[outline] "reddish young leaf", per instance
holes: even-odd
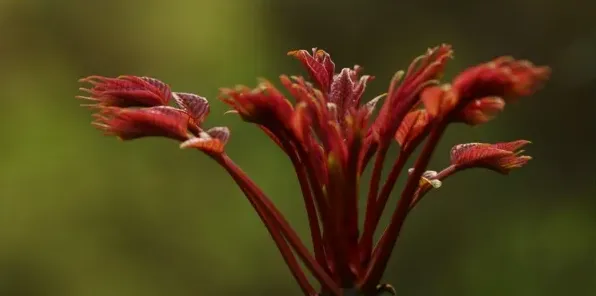
[[[147,77],[127,76],[121,76],[117,78],[111,78],[100,76],[89,76],[78,81],[92,84],[92,88],[81,88],[81,90],[90,94],[90,96],[76,96],[79,98],[89,100],[93,102],[97,105],[105,106],[126,107],[150,107],[163,105],[167,105],[171,97],[171,92],[168,85],[156,79]]]
[[[190,148],[194,148],[202,151],[206,153],[220,154],[224,152],[224,148],[225,144],[220,140],[216,138],[204,138],[196,137],[188,140],[180,144],[180,148],[183,149]]]
[[[431,118],[427,111],[423,109],[414,111],[408,113],[402,122],[395,136],[395,140],[401,145],[404,150],[412,140],[417,138],[423,132],[426,127],[430,122]]]
[[[550,75],[550,68],[542,66],[538,67],[527,61],[523,60],[515,60],[510,57],[500,57],[490,62],[469,68],[457,76],[453,82],[453,87],[462,99],[467,101],[479,98],[488,97],[502,97],[507,101],[513,100],[519,97],[531,95],[535,91],[540,88]]]
[[[335,66],[329,54],[323,50],[318,50],[314,47],[312,55],[307,50],[297,50],[288,52],[288,55],[293,56],[299,60],[304,66],[323,92],[329,93],[335,70]]]
[[[200,125],[204,121],[206,116],[210,113],[210,107],[208,101],[203,97],[190,93],[184,93],[174,92],[173,97],[177,104],[186,111],[189,115],[194,121],[196,125]]]
[[[374,129],[379,136],[381,142],[388,143],[390,139],[394,137],[401,122],[410,110],[419,103],[419,98],[418,94],[426,87],[433,83],[436,83],[436,79],[442,75],[448,59],[452,57],[452,50],[450,45],[443,44],[427,51],[425,55],[420,56],[413,61],[404,76],[403,72],[398,72],[391,81],[387,97],[373,125]]]
[[[293,111],[293,107],[289,101],[268,81],[262,81],[256,89],[252,90],[244,86],[240,86],[235,89],[222,89],[220,93],[220,99],[225,103],[232,107],[245,121],[263,125],[267,127],[271,127],[271,125],[286,125],[287,121],[292,117]]]
[[[427,111],[429,116],[433,118],[442,118],[452,111],[458,102],[458,98],[457,94],[452,91],[450,85],[446,84],[441,86],[433,86],[425,88],[421,93],[420,98],[424,105]]]
[[[226,127],[213,127],[206,131],[207,134],[211,137],[220,141],[221,142],[225,145],[228,141],[230,136],[230,132],[228,128]]]
[[[356,107],[359,105],[362,95],[368,82],[375,78],[369,75],[357,76],[361,68],[355,65],[354,69],[345,68],[338,74],[334,76],[329,95],[328,101],[337,105],[339,113],[342,117],[351,108]]]
[[[457,121],[460,121],[472,126],[488,122],[504,109],[505,105],[505,101],[499,97],[484,97],[486,98],[477,99],[473,100],[464,107],[455,117]]]
[[[476,167],[481,167],[493,170],[503,174],[508,174],[514,168],[519,168],[528,162],[532,158],[528,156],[520,155],[523,151],[516,151],[528,144],[529,141],[519,140],[512,142],[491,144],[483,143],[473,143],[456,145],[451,151],[451,163],[461,169]]]
[[[118,137],[123,140],[130,140],[145,137],[165,137],[181,141],[188,139],[188,127],[189,117],[184,111],[168,106],[156,106],[156,107],[133,109],[127,109],[115,107],[106,107],[101,109],[99,113],[95,114],[96,120],[93,124],[101,130],[105,131],[107,135],[113,135]]]
[[[493,144],[493,147],[500,149],[509,151],[514,152],[531,143],[530,141],[524,140],[518,140],[510,142],[505,142],[497,143]]]

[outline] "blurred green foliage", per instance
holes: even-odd
[[[596,26],[590,14],[595,4],[579,0],[542,2],[537,0],[477,1],[333,1],[217,0],[144,1],[0,0],[0,219],[0,296],[182,295],[299,295],[298,289],[258,219],[225,172],[198,152],[179,150],[175,143],[155,138],[125,144],[102,136],[89,125],[89,112],[77,106],[77,79],[92,74],[110,76],[122,74],[149,75],[166,81],[177,91],[196,92],[213,100],[219,87],[240,83],[254,85],[256,76],[274,79],[281,73],[303,73],[297,63],[284,55],[288,50],[318,46],[331,52],[338,66],[360,65],[377,77],[367,93],[370,98],[384,91],[391,75],[428,47],[445,41],[455,45],[456,58],[450,65],[447,78],[467,66],[505,53],[553,66],[554,77],[547,87],[534,97],[507,107],[507,112],[494,121],[479,128],[454,127],[443,142],[432,165],[439,168],[447,164],[448,149],[456,143],[478,141],[504,141],[523,138],[535,141],[528,153],[536,158],[528,166],[506,178],[487,172],[467,172],[447,182],[439,191],[430,195],[410,217],[385,277],[402,295],[593,295],[596,290],[596,205],[595,146]],[[287,159],[255,127],[242,123],[235,116],[223,116],[224,105],[214,99],[208,125],[227,125],[233,130],[228,152],[263,187],[307,239],[307,230],[299,192]]]

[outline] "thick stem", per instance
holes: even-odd
[[[224,167],[240,187],[252,193],[247,198],[252,198],[255,204],[260,205],[254,209],[260,211],[270,219],[280,231],[294,250],[314,276],[325,288],[331,290],[335,295],[340,295],[340,290],[333,280],[316,261],[310,254],[296,233],[291,227],[288,222],[271,201],[237,165],[224,153],[214,158],[218,163]]]
[[[290,158],[295,170],[296,175],[298,179],[307,213],[312,243],[317,262],[325,268],[327,272],[330,272],[324,248],[317,210],[314,203],[315,202],[305,167],[305,162],[310,161],[307,159],[301,159],[298,154],[297,144],[295,140],[281,141],[276,134],[288,139],[287,132],[279,131],[278,133],[274,133],[263,126],[259,126]],[[319,209],[319,214],[323,220],[322,210],[323,212],[324,208],[317,199],[317,205]],[[289,143],[296,143],[293,145]]]
[[[257,198],[252,193],[245,188],[241,187],[240,188],[247,197],[252,206],[254,207],[257,213],[265,225],[269,233],[273,239],[281,254],[285,262],[288,266],[294,278],[295,278],[304,294],[308,296],[316,295],[316,291],[309,282],[290,247],[278,228],[274,227],[275,223],[269,216],[265,214],[265,210],[260,205],[254,201]]]
[[[346,204],[345,187],[345,183],[343,177],[344,173],[338,160],[332,161],[330,159],[328,167],[329,178],[328,179],[327,196],[334,209],[333,223],[334,231],[334,242],[332,242],[336,256],[334,262],[335,269],[340,279],[342,288],[351,288],[354,283],[355,274],[350,270],[349,259],[349,243],[347,235],[349,231],[344,228],[348,227],[344,223],[346,216]],[[329,155],[331,159],[333,154]]]
[[[420,178],[426,168],[439,141],[442,136],[447,124],[439,121],[437,126],[431,133],[423,149],[414,166],[414,170],[410,176],[403,191],[397,207],[392,216],[391,221],[385,232],[384,237],[379,243],[378,248],[371,260],[369,264],[365,275],[360,283],[361,291],[373,291],[376,284],[378,284],[385,270],[395,244],[406,217],[415,192],[418,187]]]
[[[318,178],[317,169],[317,163],[302,146],[297,146],[298,155],[303,161],[307,174],[306,174],[313,193],[316,204],[319,210],[323,232],[323,241],[325,249],[325,253],[328,263],[334,263],[337,256],[334,244],[337,240],[335,235],[333,219],[331,211],[323,189],[324,183]],[[332,276],[336,276],[332,271]]]
[[[349,146],[348,144],[349,156],[346,169],[344,189],[346,202],[345,201],[346,208],[345,219],[342,223],[347,230],[348,248],[349,248],[348,252],[350,267],[352,271],[356,276],[361,272],[361,268],[359,248],[359,215],[358,211],[359,189],[359,167],[361,156],[361,150],[363,142],[361,131],[356,131]],[[352,284],[355,283],[353,279]]]
[[[386,181],[382,188],[376,203],[376,211],[378,214],[375,221],[374,227],[377,227],[381,216],[385,208],[387,202],[398,178],[406,163],[408,159],[411,154],[411,151],[402,151],[399,155],[397,160],[394,163]]]
[[[300,185],[302,192],[303,196],[308,219],[311,237],[313,243],[313,247],[316,259],[323,266],[328,270],[324,249],[322,236],[316,209],[313,200],[312,194],[310,190],[306,175],[304,168],[298,167],[297,166],[296,171],[297,176],[300,181]]]
[[[307,214],[312,242],[316,260],[329,272],[325,255],[322,236],[314,200],[304,165],[297,155],[295,151],[287,151],[287,153],[290,157],[294,167],[300,185]]]
[[[361,245],[366,251],[368,255],[365,262],[363,263],[368,264],[371,256],[372,256],[372,249],[374,234],[378,226],[388,199],[398,177],[410,154],[409,151],[401,151],[397,160],[393,165],[387,180],[382,188],[381,192],[375,203],[372,205],[374,214],[370,216],[370,220],[365,224],[368,229],[362,236]]]
[[[374,135],[370,132],[365,138],[363,146],[363,151],[362,156],[360,162],[358,174],[360,177],[364,171],[377,150],[378,144],[374,139]]]
[[[369,261],[372,249],[372,242],[374,234],[374,221],[377,214],[375,210],[376,208],[376,201],[381,177],[383,166],[389,146],[384,144],[378,146],[376,158],[374,164],[368,192],[365,215],[364,227],[360,243],[361,249],[361,262],[365,264]]]
[[[421,134],[404,145],[400,151],[398,158],[394,163],[386,181],[382,188],[376,203],[376,211],[375,220],[373,226],[375,232],[378,226],[378,225],[395,184],[401,173],[406,163],[414,151],[426,136],[428,134],[430,127],[427,127]]]
[[[390,143],[407,113],[417,104],[418,98],[418,94],[425,86],[435,82],[431,81],[422,82],[424,77],[419,75],[425,71],[427,64],[411,76],[406,74],[406,79],[402,84],[398,86],[399,79],[394,78],[388,92],[388,99],[383,106],[378,117],[373,126],[378,125],[382,127],[379,131],[379,139],[380,143],[375,161],[367,205],[365,221],[365,227],[363,235],[364,241],[363,248],[364,262],[368,262],[370,257],[372,246],[372,239],[376,226],[371,222],[380,217],[381,213],[376,212],[376,206],[374,206],[377,197],[383,163],[385,159]],[[409,68],[408,73],[412,72],[414,68]],[[391,115],[389,110],[392,110]]]

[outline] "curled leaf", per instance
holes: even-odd
[[[224,149],[225,143],[216,138],[205,138],[195,137],[197,138],[192,138],[180,144],[180,149],[194,148],[202,151],[206,153],[213,153],[218,154],[223,153]]]
[[[486,97],[501,97],[508,101],[514,100],[520,97],[530,95],[540,88],[550,75],[550,68],[542,66],[536,66],[525,60],[516,60],[511,57],[500,57],[489,62],[467,69],[456,77],[453,82],[453,87],[463,100],[471,100]]]
[[[458,97],[456,93],[451,90],[451,85],[445,84],[441,86],[433,86],[425,88],[421,93],[420,97],[430,117],[435,118],[437,117],[442,118],[452,111],[458,102]]]
[[[477,99],[473,100],[464,107],[456,116],[456,120],[460,121],[472,126],[488,122],[504,109],[505,105],[505,101],[499,97],[484,97],[486,98]]]
[[[476,167],[481,167],[493,170],[503,174],[508,174],[512,169],[521,167],[527,163],[531,158],[530,156],[520,155],[523,151],[518,150],[529,143],[529,141],[521,140],[511,142],[491,144],[483,143],[472,143],[456,145],[451,151],[451,163],[461,169]]]
[[[206,131],[207,134],[212,138],[217,139],[225,145],[229,139],[230,135],[230,130],[226,127],[213,127]]]
[[[222,89],[220,93],[220,99],[225,103],[232,107],[245,121],[254,123],[270,127],[274,125],[279,125],[284,126],[288,118],[291,118],[293,111],[293,106],[285,97],[282,93],[277,90],[269,81],[262,81],[254,90],[243,86],[239,86],[234,89]]]
[[[93,124],[108,135],[113,135],[118,137],[123,140],[130,140],[145,137],[166,137],[181,141],[187,140],[188,134],[188,127],[189,117],[184,111],[168,106],[156,106],[156,107],[132,109],[128,109],[113,107],[106,107],[101,109],[99,113],[95,114],[96,121]]]
[[[205,118],[210,112],[210,107],[208,102],[205,98],[195,94],[189,93],[183,93],[177,92],[172,94],[174,99],[178,105],[186,111],[191,117],[195,123],[195,124],[199,125],[203,122]]]
[[[330,91],[335,70],[335,66],[329,54],[323,50],[318,50],[314,47],[311,54],[305,50],[296,50],[288,52],[288,55],[293,56],[301,62],[318,85],[322,91],[326,92],[326,93]]]
[[[78,81],[92,84],[92,88],[81,88],[79,89],[90,94],[90,96],[77,96],[77,98],[88,100],[97,105],[103,106],[124,107],[150,107],[163,105],[167,105],[171,97],[171,92],[168,85],[154,78],[131,76],[121,76],[116,78],[112,78],[100,76],[89,76]]]
[[[408,113],[402,122],[395,135],[395,139],[402,147],[404,150],[408,145],[412,141],[420,136],[430,122],[431,119],[427,111],[423,109],[418,110],[414,111]]]

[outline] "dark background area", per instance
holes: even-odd
[[[285,54],[291,49],[318,47],[330,52],[339,68],[359,64],[378,78],[368,86],[367,99],[385,91],[391,76],[428,48],[444,42],[454,45],[456,58],[449,64],[445,81],[464,68],[504,54],[552,66],[552,79],[540,93],[509,106],[497,119],[477,128],[457,126],[450,129],[430,167],[439,169],[447,165],[449,148],[458,143],[532,140],[527,153],[535,158],[526,167],[506,177],[483,171],[465,172],[448,181],[425,199],[409,218],[385,277],[401,295],[513,295],[594,295],[596,291],[596,121],[596,24],[594,3],[586,0],[550,1],[527,0],[485,1],[326,1],[304,0],[132,1],[0,0],[0,241],[0,295],[7,296],[299,295],[299,291],[259,219],[225,172],[201,153],[180,150],[174,142],[155,138],[126,143],[102,136],[90,126],[89,112],[77,106],[77,79],[93,74],[112,76],[123,74],[150,75],[168,82],[175,91],[196,92],[212,100],[212,112],[207,125],[228,125],[233,133],[227,151],[266,191],[307,239],[307,228],[298,187],[287,159],[258,129],[223,113],[226,109],[215,97],[219,87],[256,83],[256,77],[275,79],[280,74],[305,74],[299,65]]]

